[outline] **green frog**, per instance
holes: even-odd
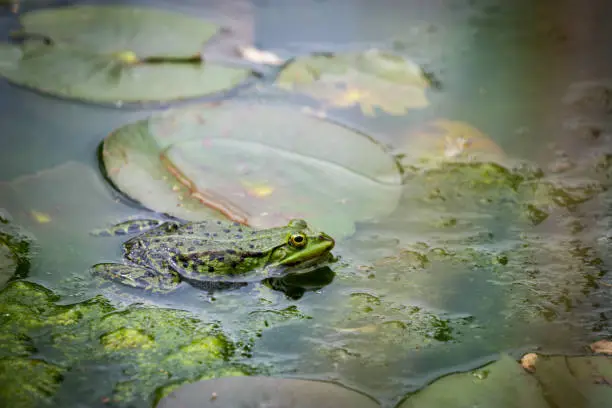
[[[303,270],[331,259],[331,251],[335,244],[334,239],[322,232],[314,232],[303,219],[293,219],[286,226],[261,230],[257,230],[241,224],[222,221],[210,221],[188,222],[149,220],[133,220],[118,224],[111,229],[99,231],[95,235],[125,235],[133,233],[142,233],[123,243],[124,263],[101,263],[93,266],[93,271],[95,275],[134,287],[159,292],[174,291],[183,281],[210,290],[226,284],[260,281],[266,278],[284,276],[292,271]]]

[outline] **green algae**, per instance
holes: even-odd
[[[62,380],[62,374],[63,370],[59,367],[45,362],[41,360],[32,359],[21,357],[6,357],[0,359],[0,406],[15,408],[25,408],[34,407],[50,403]]]
[[[453,299],[462,295],[456,291],[454,282],[477,280],[476,284],[484,285],[489,288],[483,292],[477,312],[487,316],[486,310],[492,308],[502,310],[505,317],[527,322],[548,321],[553,317],[573,310],[583,297],[597,288],[595,281],[605,275],[605,267],[595,248],[588,245],[575,238],[552,233],[523,233],[515,240],[507,242],[503,248],[494,249],[487,246],[438,242],[443,248],[438,247],[412,248],[399,251],[398,255],[380,259],[374,263],[377,278],[376,287],[387,288],[394,284],[399,285],[404,295],[427,299],[440,307],[450,307]]]
[[[392,296],[388,297],[380,296],[365,292],[352,292],[349,298],[349,303],[351,311],[343,316],[343,322],[346,327],[338,330],[348,333],[369,333],[377,337],[376,342],[387,344],[396,344],[411,347],[420,347],[437,342],[453,342],[458,340],[459,327],[467,321],[472,320],[468,317],[453,317],[404,302],[400,299]]]
[[[343,304],[331,313],[328,322],[332,326],[312,340],[318,345],[317,352],[332,362],[348,366],[353,363],[372,367],[390,364],[399,355],[421,349],[460,342],[466,330],[472,335],[477,335],[478,326],[473,324],[473,317],[464,315],[452,315],[440,310],[436,310],[414,304],[409,292],[392,293],[369,288],[361,291],[354,290],[340,300]]]
[[[561,211],[568,212],[575,211],[578,206],[591,200],[607,188],[606,182],[597,176],[597,171],[562,178],[545,174],[543,170],[529,163],[518,162],[499,163],[495,162],[459,161],[425,162],[404,167],[404,178],[407,190],[412,194],[405,195],[395,215],[399,217],[404,210],[416,208],[409,203],[416,203],[419,207],[437,215],[426,217],[430,226],[436,228],[450,228],[463,224],[462,212],[477,211],[492,215],[502,214],[513,219],[513,223],[527,227],[536,226],[547,220],[551,213]],[[599,172],[605,171],[605,160],[601,159],[597,168]],[[440,214],[448,215],[440,220]]]
[[[117,330],[103,335],[100,340],[101,344],[109,351],[114,351],[137,348],[144,350],[153,348],[154,340],[151,336],[146,334],[141,330],[126,328],[121,328]]]
[[[254,330],[259,334],[267,328],[287,322],[291,322],[299,320],[310,320],[312,317],[304,313],[294,304],[283,309],[278,310],[272,309],[256,310],[250,313],[249,314],[249,327]]]
[[[99,296],[85,302],[68,306],[55,304],[60,299],[50,291],[32,282],[14,281],[0,292],[0,342],[1,376],[14,371],[10,381],[1,387],[0,394],[7,402],[6,406],[34,406],[50,401],[61,405],[74,396],[67,390],[62,390],[52,399],[59,386],[59,377],[83,387],[87,386],[79,373],[80,367],[103,366],[110,372],[119,370],[120,375],[103,380],[90,398],[140,405],[150,403],[158,388],[231,373],[246,375],[257,371],[237,362],[238,346],[214,323],[203,322],[194,318],[187,312],[134,305],[118,311],[105,299]],[[38,362],[32,358],[35,352],[42,352],[47,361]],[[16,392],[12,384],[20,384],[24,390]]]

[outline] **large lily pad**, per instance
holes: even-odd
[[[108,176],[119,190],[151,209],[189,220],[226,217],[255,227],[283,226],[291,217],[301,217],[332,235],[352,234],[355,221],[367,220],[387,215],[395,208],[401,194],[399,170],[392,156],[368,138],[344,127],[309,116],[287,107],[238,104],[206,105],[193,108],[171,111],[118,129],[103,141],[103,162]]]
[[[249,70],[217,65],[201,58],[202,46],[220,30],[218,26],[187,15],[149,8],[126,6],[75,6],[27,12],[21,18],[23,31],[13,35],[23,42],[0,44],[0,74],[15,83],[58,96],[88,101],[109,103],[166,101],[201,96],[230,89],[246,79],[250,74]]]
[[[247,407],[281,407],[304,408],[329,408],[342,407],[377,408],[379,404],[367,396],[334,384],[324,382],[293,379],[284,379],[264,377],[231,377],[216,379],[185,385],[160,401],[156,408],[165,408]]]
[[[391,115],[404,115],[409,109],[423,108],[429,105],[425,92],[430,85],[430,81],[419,67],[412,62],[387,52],[372,49],[362,53],[332,54],[320,54],[296,59],[281,72],[276,82],[279,87],[304,93],[314,98],[321,99],[330,107],[348,108],[357,105],[365,115],[374,116],[377,108]]]

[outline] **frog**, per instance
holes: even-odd
[[[93,231],[93,235],[113,236],[138,234],[122,243],[123,263],[98,263],[91,268],[95,276],[129,286],[160,293],[172,292],[185,283],[208,290],[247,284],[311,269],[334,259],[331,252],[335,245],[334,239],[326,233],[313,230],[304,219],[291,219],[286,226],[263,229],[257,229],[235,222],[216,220],[192,221],[139,219],[126,221],[107,229]]]

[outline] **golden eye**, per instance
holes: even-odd
[[[297,234],[292,234],[289,238],[289,244],[294,247],[299,248],[301,248],[305,246],[307,242],[307,239],[305,235],[300,233],[295,233]]]

